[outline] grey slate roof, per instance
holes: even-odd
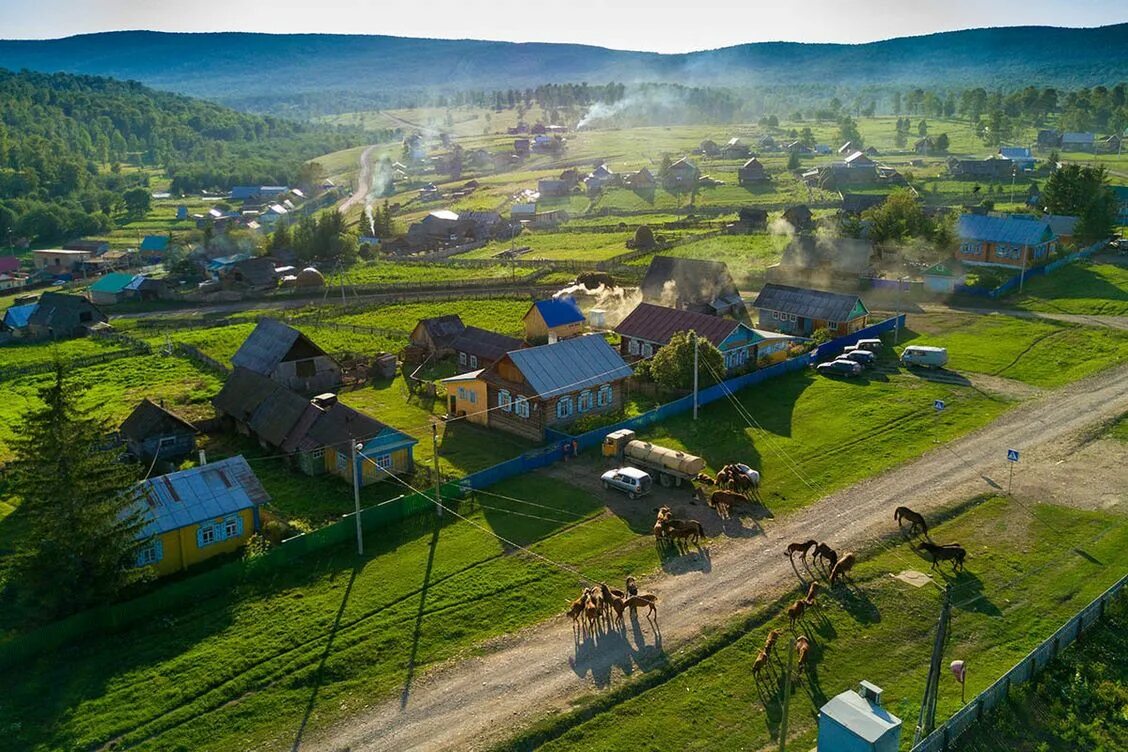
[[[451,314],[430,318],[420,319],[417,326],[421,325],[428,333],[435,346],[442,348],[449,347],[456,337],[466,328],[459,315]]]
[[[1074,236],[1079,217],[1067,215],[1047,215],[1044,220],[1049,225],[1055,236]]]
[[[641,291],[645,300],[664,302],[669,295],[669,284],[673,283],[677,297],[681,303],[689,302],[708,304],[719,298],[734,298],[739,302],[739,292],[726,264],[718,261],[656,255],[652,260],[641,285]]]
[[[268,378],[246,368],[236,367],[232,374],[228,377],[220,391],[212,400],[213,406],[221,413],[230,416],[243,423],[248,423],[259,406],[279,385]]]
[[[753,305],[757,309],[783,312],[809,319],[832,321],[848,321],[851,313],[860,300],[859,296],[776,284],[767,284],[761,290]]]
[[[147,521],[137,537],[142,539],[256,506],[270,499],[244,458],[240,455],[198,467],[148,479],[134,487],[135,505]]]
[[[196,434],[197,428],[191,423],[146,398],[142,400],[134,410],[122,423],[119,430],[125,436],[136,441],[142,441],[158,433],[166,435],[171,432]]]
[[[242,344],[232,359],[232,364],[237,368],[246,368],[267,377],[273,372],[297,342],[304,340],[305,344],[324,355],[324,351],[319,348],[301,332],[277,320],[267,318],[259,321],[256,327]]]
[[[614,330],[621,335],[664,345],[668,343],[675,333],[691,330],[717,347],[742,324],[731,319],[655,305],[644,302],[638,305]]]
[[[76,326],[80,323],[79,318],[80,314],[88,311],[93,314],[92,320],[84,323],[91,324],[108,320],[106,316],[95,306],[83,297],[47,291],[41,294],[27,321],[31,325],[44,327],[67,326]]]
[[[247,424],[252,431],[271,445],[279,447],[285,451],[292,451],[296,446],[295,442],[290,440],[295,427],[307,410],[315,409],[307,399],[273,382],[273,388],[269,395],[259,404]]]
[[[520,371],[539,397],[545,399],[620,380],[628,377],[634,372],[614,348],[599,335],[587,335],[564,340],[554,343],[510,352],[507,356]]]
[[[998,243],[1011,243],[1021,245],[1036,245],[1051,239],[1053,233],[1048,224],[1036,218],[1023,219],[971,214],[963,214],[958,218],[957,233],[960,239]]]
[[[472,354],[481,359],[496,361],[506,353],[521,348],[523,344],[521,340],[473,326],[467,326],[461,334],[453,341],[452,346],[455,351]]]

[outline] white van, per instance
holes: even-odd
[[[920,345],[909,345],[902,351],[900,361],[903,366],[921,366],[935,369],[942,368],[948,363],[948,354],[946,348]]]

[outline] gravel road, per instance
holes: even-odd
[[[788,541],[812,538],[829,541],[837,550],[860,549],[895,531],[891,522],[891,509],[900,503],[927,512],[1007,485],[1006,448],[1021,449],[1023,462],[1017,474],[1016,489],[1020,490],[1027,462],[1047,466],[1064,463],[1093,428],[1128,411],[1128,368],[1127,364],[1045,394],[1008,412],[988,426],[957,441],[936,448],[915,461],[831,495],[801,511],[765,523],[765,534],[748,538],[714,539],[707,550],[708,566],[688,567],[684,574],[659,574],[642,585],[660,595],[660,635],[642,618],[638,626],[628,625],[626,639],[618,635],[575,646],[570,623],[564,618],[549,620],[495,643],[487,655],[448,664],[416,680],[405,707],[398,698],[376,706],[301,745],[306,750],[472,750],[487,747],[550,711],[565,711],[576,696],[621,681],[625,669],[632,672],[690,641],[707,626],[724,624],[739,613],[767,602],[797,583],[782,549]],[[1098,502],[1104,507],[1127,505],[1128,469],[1123,458],[1106,464],[1101,478],[1086,477],[1085,484],[1109,485]],[[1081,473],[1059,472],[1042,474],[1033,493],[1066,496]]]

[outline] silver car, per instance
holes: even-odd
[[[652,480],[647,472],[632,467],[622,467],[605,472],[601,477],[603,489],[615,489],[625,492],[630,499],[635,499],[649,492],[652,486]]]

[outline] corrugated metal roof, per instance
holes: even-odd
[[[291,439],[293,430],[306,411],[315,409],[307,399],[275,383],[271,392],[256,408],[247,424],[252,431],[271,445],[281,448],[285,451],[292,451],[296,446],[296,440]]]
[[[1001,147],[998,152],[1003,158],[1013,160],[1032,160],[1033,158],[1030,149],[1026,147]]]
[[[232,358],[232,364],[237,368],[246,368],[262,375],[270,375],[302,335],[299,331],[276,320],[267,318],[260,321]]]
[[[207,520],[231,514],[267,502],[270,498],[243,457],[239,455],[202,466],[145,480],[134,487],[137,508],[141,511],[146,521],[138,537],[146,538]]]
[[[508,352],[519,349],[523,344],[521,340],[477,327],[467,326],[457,337],[451,345],[454,350],[470,354],[493,361],[498,359]]]
[[[1066,215],[1046,215],[1045,220],[1055,235],[1059,237],[1064,236],[1070,237],[1074,235],[1079,217]]]
[[[533,305],[539,312],[547,327],[551,328],[584,321],[584,316],[573,298],[554,298],[549,300],[536,301]]]
[[[36,303],[9,307],[5,313],[3,321],[4,325],[10,328],[15,329],[27,327],[31,316],[37,307]]]
[[[133,279],[134,275],[127,273],[114,272],[103,276],[90,286],[90,291],[95,292],[102,292],[114,294],[122,292],[129,284]]]
[[[1021,219],[983,215],[963,214],[958,218],[957,233],[961,240],[969,240],[999,243],[1012,243],[1022,245],[1036,245],[1051,239],[1053,232],[1045,222],[1035,218]]]
[[[143,238],[140,246],[140,250],[147,251],[163,251],[167,249],[170,241],[169,236],[159,235],[148,235]]]
[[[237,367],[224,383],[219,393],[213,398],[212,403],[219,412],[231,416],[241,422],[249,422],[258,406],[267,398],[278,385],[266,377],[245,368]]]
[[[887,712],[883,707],[873,705],[853,690],[847,690],[831,699],[820,709],[820,713],[825,715],[860,737],[871,743],[875,743],[887,733],[899,727],[902,723],[900,719]]]
[[[700,336],[718,347],[736,329],[743,325],[735,320],[645,303],[639,304],[614,330],[621,335],[641,339],[660,344],[667,344],[675,333],[693,330]]]
[[[767,283],[761,290],[753,306],[759,309],[784,312],[808,319],[832,321],[849,321],[851,312],[861,303],[859,296],[819,290]]]
[[[630,376],[633,372],[616,350],[597,334],[567,339],[551,344],[514,351],[507,355],[540,397],[547,398],[619,380]]]

